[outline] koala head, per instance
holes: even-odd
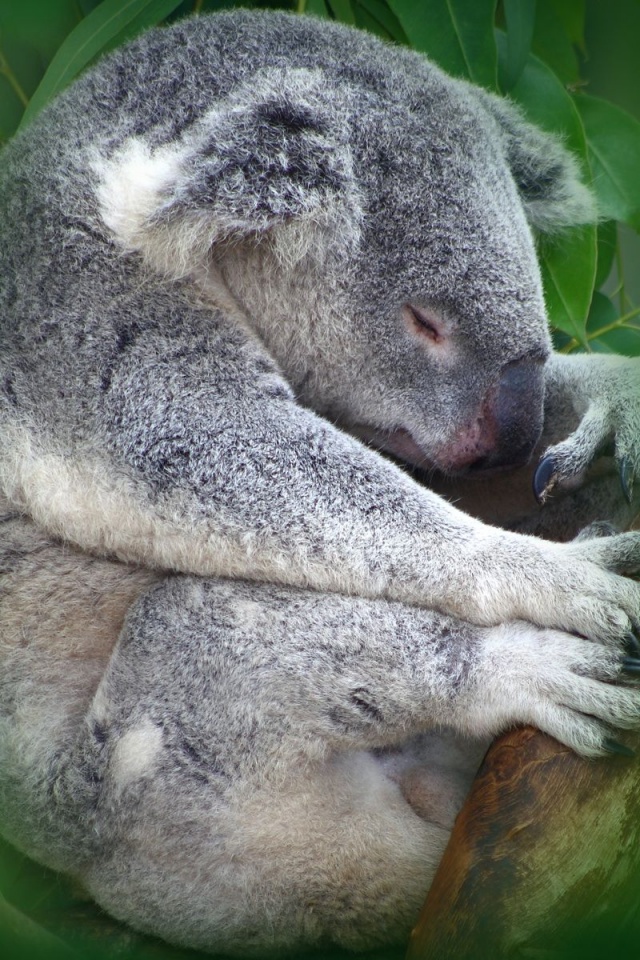
[[[314,213],[275,227],[270,243],[252,238],[241,266],[235,250],[225,275],[305,403],[375,445],[417,465],[453,472],[522,464],[529,457],[542,429],[543,369],[550,343],[533,231],[549,231],[593,217],[593,202],[578,178],[577,166],[558,142],[525,122],[513,105],[443,75],[416,57],[395,92],[335,88],[331,112],[324,102],[308,103],[296,116],[309,134],[326,137],[339,176]]]
[[[572,158],[556,140],[528,124],[513,105],[441,72],[417,53],[390,47],[353,30],[296,17],[288,21],[285,47],[272,37],[268,64],[247,64],[244,75],[181,138],[155,155],[158,190],[145,206],[150,255],[163,270],[186,273],[197,263],[200,281],[219,303],[222,288],[235,299],[279,363],[301,401],[361,437],[407,461],[449,472],[517,465],[527,460],[541,432],[543,396],[543,367],[551,346],[533,234],[593,219],[593,204]],[[183,268],[175,251],[189,252]]]

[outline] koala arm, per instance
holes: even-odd
[[[257,340],[232,327],[228,318],[196,310],[176,287],[166,287],[157,301],[145,290],[138,308],[156,313],[170,305],[181,317],[181,326],[170,335],[149,329],[122,342],[102,383],[101,400],[86,442],[80,427],[87,408],[78,406],[78,427],[68,439],[70,455],[39,445],[35,426],[27,439],[5,436],[4,483],[10,498],[49,530],[88,549],[160,568],[275,582],[361,596],[383,596],[457,615],[481,625],[516,619],[572,631],[594,638],[618,638],[640,620],[640,588],[609,571],[634,569],[639,563],[640,536],[632,534],[609,538],[605,543],[551,544],[484,525],[422,487],[382,457],[299,404]]]
[[[627,500],[631,503],[634,478],[640,469],[640,361],[605,355],[569,355],[553,354],[546,365],[546,389],[545,422],[553,429],[554,435],[539,464],[534,477],[534,492],[542,504],[554,488],[570,488],[578,485],[594,459],[606,446],[612,444],[619,470],[622,488]]]

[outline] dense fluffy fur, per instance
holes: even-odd
[[[434,481],[512,466],[515,488],[533,452],[553,443],[548,487],[576,483],[607,440],[631,471],[639,464],[637,366],[620,360],[551,356],[532,228],[551,231],[593,216],[591,199],[563,146],[527,124],[513,106],[443,74],[421,57],[341,26],[297,17],[239,11],[151,32],[89,71],[5,149],[0,178],[0,488],[4,492],[0,776],[0,820],[7,835],[34,856],[78,876],[115,915],[182,944],[238,954],[333,942],[360,948],[407,935],[486,737],[515,722],[533,722],[586,755],[602,753],[609,725],[628,726],[640,720],[640,697],[619,681],[624,635],[640,622],[640,588],[619,575],[640,565],[640,537],[632,534],[558,544],[485,524],[419,484],[374,447],[434,474]],[[522,530],[545,528],[531,497],[509,513],[492,480],[491,521]],[[578,510],[585,523],[610,488],[605,476]],[[468,751],[456,738],[476,738]]]

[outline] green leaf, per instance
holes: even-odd
[[[31,100],[22,120],[22,125],[30,121],[54,95],[61,91],[80,71],[98,55],[111,47],[116,41],[129,38],[147,27],[160,21],[179,5],[180,0],[105,0],[97,8],[78,24],[65,40],[56,54]]]
[[[304,13],[312,14],[319,17],[328,18],[329,16],[329,11],[325,0],[307,0],[304,9]]]
[[[408,39],[398,19],[384,0],[354,0],[354,11],[358,25],[382,36],[403,44],[409,44]]]
[[[616,221],[611,220],[600,222],[597,227],[597,268],[595,282],[596,289],[602,286],[608,278],[612,268],[616,252],[618,242]]]
[[[586,175],[589,171],[586,138],[580,115],[572,99],[559,79],[549,67],[534,55],[530,56],[519,80],[510,92],[510,96],[520,104],[531,121],[549,132],[560,135],[568,148],[572,150],[582,162]],[[508,54],[506,38],[501,31],[497,31],[497,47],[501,70],[506,66],[506,58]]]
[[[585,29],[585,11],[586,5],[585,0],[552,0],[554,9],[557,16],[568,39],[583,52],[585,47],[584,33]]]
[[[533,41],[533,52],[551,68],[563,83],[574,84],[580,81],[579,65],[572,39],[566,31],[572,20],[570,5],[566,3],[558,5],[558,0],[538,0]],[[563,13],[567,16],[567,20],[563,20]]]
[[[596,262],[596,229],[591,226],[571,229],[552,240],[546,239],[539,251],[539,257],[549,318],[552,325],[576,338],[582,344],[586,343],[586,321],[593,293]]]
[[[619,320],[619,313],[614,303],[606,294],[596,291],[594,294],[589,314],[587,326],[587,331],[590,338],[594,338],[600,335],[603,327],[608,327]]]
[[[518,81],[524,69],[531,51],[536,9],[536,0],[503,0],[503,4],[506,26],[507,48],[505,62],[501,64],[502,68],[499,72],[500,88],[507,93]]]
[[[551,323],[582,342],[586,343],[585,324],[592,297],[596,274],[597,254],[597,232],[594,224],[568,230],[557,237],[545,238],[541,244],[539,254],[547,304]],[[562,84],[549,68],[536,57],[531,55],[518,82],[509,93],[522,107],[530,120],[549,132],[560,135],[582,165],[586,180],[590,178],[586,141],[581,120],[574,103]],[[498,51],[500,59],[504,58],[506,45],[504,37],[498,35]]]
[[[21,0],[20,3],[0,3],[0,35],[3,45],[13,61],[15,54],[13,47],[14,40],[27,45],[38,52],[41,58],[38,80],[42,76],[45,68],[65,38],[77,24],[83,15],[75,0]]]
[[[596,342],[603,344],[611,352],[629,357],[636,357],[640,356],[640,325],[630,323],[627,325],[623,325],[608,332],[599,338]]]
[[[388,5],[397,17],[412,46],[428,55],[446,71],[465,78],[493,90],[497,90],[497,62],[493,29],[496,0],[474,0],[473,4],[465,0],[425,0],[419,5],[413,0],[388,0]]]
[[[356,21],[350,0],[327,0],[328,5],[337,20],[348,24],[355,25]]]
[[[640,123],[623,110],[606,101],[591,96],[579,95],[574,98],[585,128],[590,161],[594,177],[593,184],[601,214],[606,218],[623,221],[640,233]]]
[[[623,323],[612,300],[598,291],[594,295],[587,324],[587,330],[589,337],[589,348],[599,352],[611,352],[629,356],[640,356],[640,317],[632,316]]]

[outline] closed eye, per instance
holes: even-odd
[[[445,335],[442,323],[435,313],[435,312],[427,308],[410,303],[406,303],[403,307],[403,315],[405,322],[410,330],[419,335],[427,337],[432,343],[440,343],[445,339]]]

